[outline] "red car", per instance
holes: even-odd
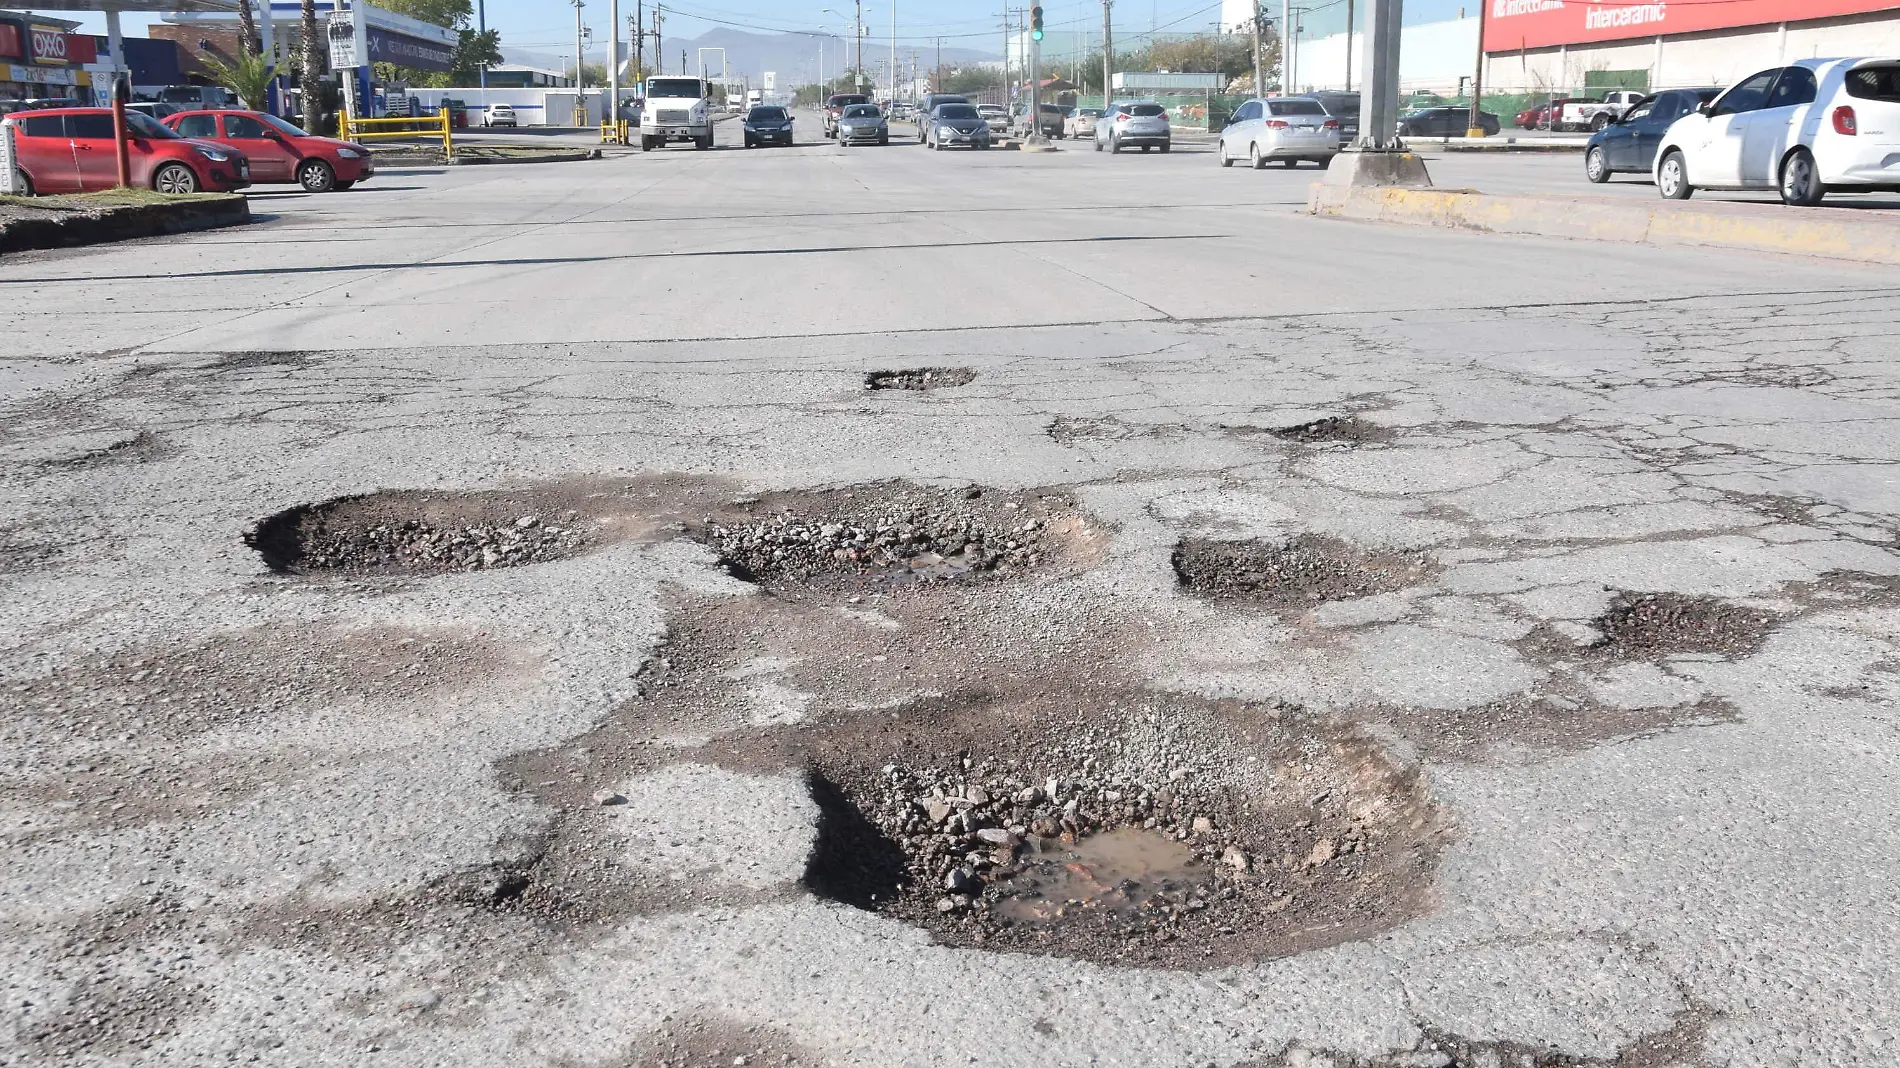
[[[1561,117],[1565,105],[1581,103],[1598,103],[1596,99],[1584,97],[1562,98],[1526,109],[1518,114],[1515,119],[1517,126],[1526,130],[1549,129],[1562,126]]]
[[[76,107],[15,112],[1,120],[14,127],[19,170],[25,174],[28,189],[38,195],[109,190],[118,184],[112,113],[110,109]],[[240,190],[250,184],[249,164],[243,152],[217,142],[186,139],[147,116],[129,110],[125,115],[131,184],[168,193]]]
[[[239,150],[249,159],[253,183],[295,183],[312,193],[347,189],[375,173],[370,149],[357,143],[309,134],[281,118],[267,113],[232,109],[185,111],[164,118],[164,124],[183,136],[212,140]]]

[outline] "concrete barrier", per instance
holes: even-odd
[[[29,215],[0,220],[0,252],[67,247],[238,225],[251,221],[247,198],[236,194],[199,194],[156,202],[117,205],[60,197],[45,198],[43,205],[28,200]]]
[[[1702,204],[1586,196],[1493,195],[1465,189],[1367,187],[1345,188],[1315,183],[1309,195],[1308,210],[1315,215],[1486,232],[1647,244],[1664,247],[1701,246],[1799,254],[1882,264],[1900,264],[1900,215],[1852,209],[1795,208],[1782,205],[1716,202]]]

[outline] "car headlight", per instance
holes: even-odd
[[[336,153],[340,158],[349,159],[358,159],[363,158],[364,153],[348,148],[339,148]]]
[[[940,136],[954,136],[957,131],[950,127],[946,126],[941,126],[938,132]]]
[[[194,146],[195,151],[208,160],[215,162],[228,162],[231,158],[230,153],[199,146]]]

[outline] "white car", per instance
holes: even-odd
[[[1216,153],[1223,168],[1231,165],[1238,159],[1246,159],[1254,169],[1263,168],[1269,160],[1278,160],[1291,169],[1304,159],[1326,166],[1340,149],[1340,123],[1327,112],[1318,100],[1307,97],[1279,97],[1246,101],[1237,108],[1220,134]]]
[[[1777,189],[1786,204],[1815,205],[1830,191],[1900,190],[1900,58],[1862,58],[1854,59],[1810,59],[1763,71],[1742,80],[1699,110],[1674,122],[1662,137],[1652,172],[1660,195],[1670,199],[1688,199],[1696,189]]]
[[[1168,153],[1171,147],[1171,128],[1166,110],[1162,105],[1152,102],[1112,103],[1095,125],[1095,151],[1102,151],[1105,146],[1112,152],[1119,153],[1125,147],[1140,147],[1145,154],[1152,146]]]
[[[505,104],[494,104],[489,106],[483,120],[485,126],[494,127],[503,126],[514,128],[518,127],[517,116],[511,105]]]

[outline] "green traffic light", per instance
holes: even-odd
[[[1040,29],[1034,29],[1031,34],[1033,40],[1040,41],[1044,39],[1044,32]]]

